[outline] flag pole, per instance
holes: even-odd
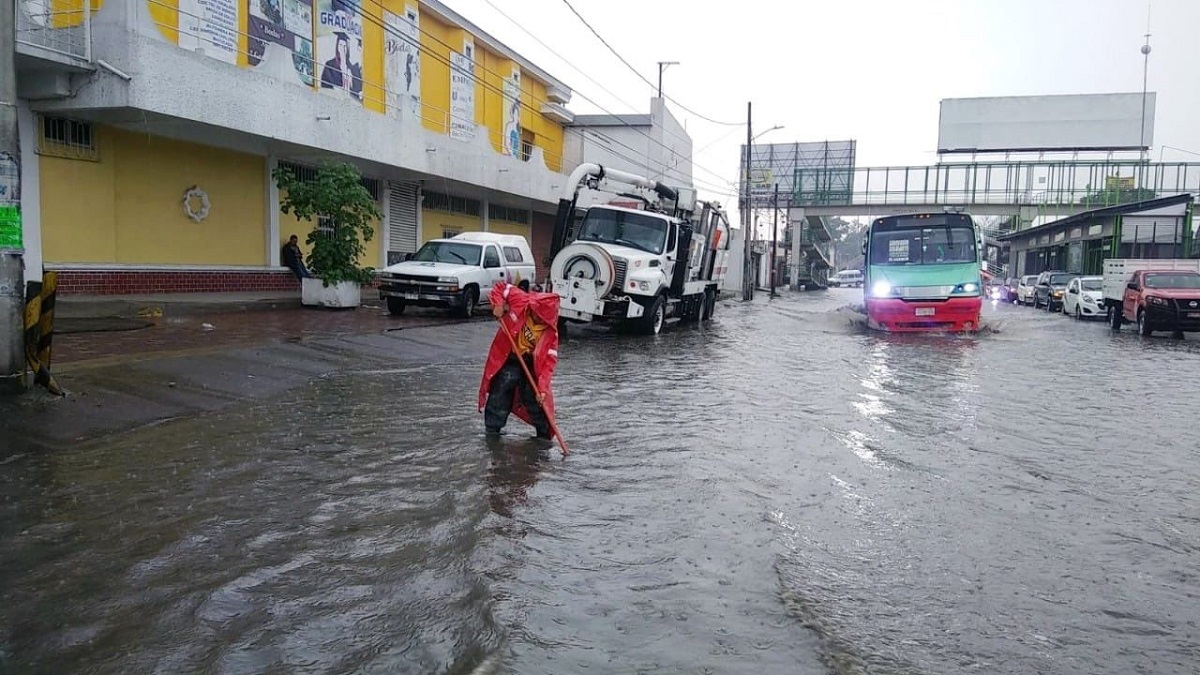
[[[501,318],[497,317],[497,321],[500,325],[501,330],[507,337],[514,353],[533,391],[540,393],[535,379],[521,356],[515,340],[503,322]],[[556,422],[551,414],[539,400],[539,405],[542,406],[543,412],[546,416],[552,431],[561,448],[562,457],[566,457],[569,452],[567,445],[558,429]]]

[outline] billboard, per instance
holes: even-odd
[[[856,158],[856,140],[842,141],[800,142],[754,145],[750,146],[749,192],[751,200],[751,208],[771,208],[774,204],[775,189],[778,185],[778,206],[782,208],[805,204],[848,204],[853,185],[853,176]],[[746,161],[746,145],[741,145],[740,194],[744,196],[747,192]]]
[[[1156,95],[1149,91],[1145,97],[1143,133],[1143,95],[1139,93],[1121,93],[943,99],[940,104],[938,153],[1044,151],[1134,150],[1152,146]]]

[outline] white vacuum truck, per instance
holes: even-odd
[[[706,321],[712,317],[727,267],[730,233],[728,217],[717,203],[696,200],[694,189],[670,187],[654,180],[592,164],[582,164],[573,171],[560,199],[552,241],[549,285],[561,299],[560,316],[564,323],[613,322],[645,334],[659,334],[667,318]],[[605,203],[584,207],[581,219],[577,217],[577,202],[581,189],[603,189],[641,204],[637,209]],[[620,191],[621,184],[628,185],[634,192]]]

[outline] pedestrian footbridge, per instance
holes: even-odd
[[[788,221],[800,234],[789,242],[793,259],[792,267],[799,277],[823,282],[829,266],[830,231],[823,220],[833,216],[877,216],[947,210],[961,211],[977,216],[1002,216],[1001,226],[984,231],[989,241],[1007,232],[1027,228],[1046,219],[1067,217],[1090,210],[1179,195],[1200,193],[1200,163],[1071,159],[979,162],[971,161],[946,162],[922,166],[860,167],[798,167],[794,169]]]

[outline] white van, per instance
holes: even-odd
[[[862,287],[864,280],[863,273],[859,270],[843,270],[832,276],[829,280],[829,286],[835,286]]]
[[[487,304],[489,290],[499,282],[505,281],[528,290],[536,272],[533,254],[526,239],[522,236],[480,232],[464,232],[452,238],[430,240],[405,261],[387,267],[379,271],[379,293],[393,315],[401,315],[407,305],[454,309],[460,316],[471,318],[480,304]]]

